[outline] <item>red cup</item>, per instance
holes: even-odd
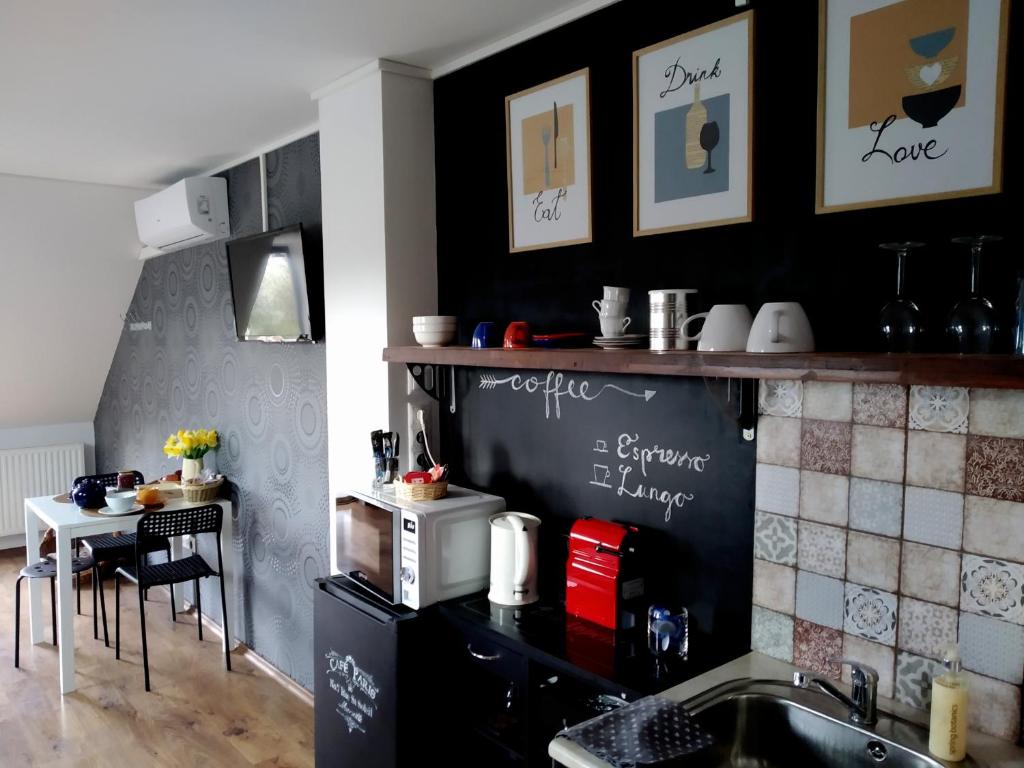
[[[513,321],[507,327],[504,336],[504,341],[503,345],[505,349],[520,349],[527,348],[531,345],[532,337],[528,323],[524,321]]]

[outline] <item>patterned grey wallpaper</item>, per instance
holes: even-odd
[[[233,482],[237,517],[232,545],[243,568],[242,625],[236,631],[250,647],[305,687],[312,688],[313,579],[328,572],[327,530],[328,482],[324,345],[240,343],[236,341],[224,241],[154,258],[145,264],[130,307],[143,320],[152,320],[152,331],[122,333],[95,418],[97,470],[137,467],[149,479],[177,469],[180,461],[164,457],[161,448],[168,433],[179,428],[215,427],[221,433],[221,445],[213,457],[217,467]],[[272,229],[300,222],[320,237],[321,212],[318,135],[312,135],[267,154],[269,225]],[[255,159],[227,171],[232,234],[237,237],[261,231],[259,162]],[[203,604],[219,622],[219,598],[215,581],[204,585]]]

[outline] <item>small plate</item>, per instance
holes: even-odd
[[[123,516],[137,514],[144,511],[145,507],[140,504],[135,504],[125,512],[116,512],[108,506],[106,506],[100,509],[96,510],[98,514],[106,516]]]

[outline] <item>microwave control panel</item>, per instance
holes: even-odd
[[[400,570],[401,590],[401,602],[412,609],[420,609],[420,588],[419,551],[420,520],[413,514],[403,511],[401,522],[401,566]]]

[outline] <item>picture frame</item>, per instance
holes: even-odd
[[[505,102],[509,240],[509,251],[513,253],[592,242],[591,200],[590,105],[589,68],[584,68],[506,97]]]
[[[866,5],[856,0],[819,0],[818,118],[815,210],[818,214],[997,193],[1002,190],[1002,156],[1006,78],[1008,1],[1002,0],[894,0]]]
[[[633,237],[752,221],[753,87],[754,11],[750,10],[633,52]]]

